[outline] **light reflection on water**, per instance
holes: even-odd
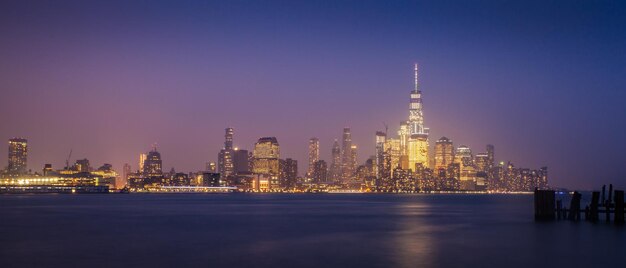
[[[112,195],[0,195],[0,267],[29,267],[84,266],[97,267],[134,266],[309,267],[469,267],[587,266],[608,265],[620,267],[626,259],[626,230],[604,224],[558,222],[554,223],[535,223],[532,219],[532,196],[524,195],[252,195],[245,194],[219,195],[168,195],[148,194]]]

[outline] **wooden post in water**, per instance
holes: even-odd
[[[574,193],[571,200],[569,213],[568,218],[571,221],[576,221],[580,220],[580,208],[581,194],[577,192],[574,192]]]
[[[605,196],[607,195],[605,195],[606,189],[606,185],[604,185],[602,187],[602,191],[601,202],[600,204],[604,205],[606,202]]]
[[[598,212],[599,203],[600,193],[596,191],[592,192],[592,198],[590,206],[590,213],[589,211],[590,217],[590,221],[595,222],[597,222],[599,218],[599,210]]]
[[[534,195],[535,215],[535,220],[555,220],[555,192],[552,190],[541,190],[535,189]]]
[[[614,220],[615,224],[617,224],[621,225],[625,223],[624,212],[624,191],[617,190],[616,189],[614,199],[615,197],[615,211]]]

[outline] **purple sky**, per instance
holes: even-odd
[[[18,136],[29,139],[29,169],[40,170],[45,162],[61,168],[71,148],[74,159],[89,158],[94,166],[110,162],[118,171],[126,161],[136,170],[139,153],[148,151],[156,141],[167,170],[193,171],[202,170],[206,161],[214,161],[223,143],[224,127],[235,127],[235,146],[249,150],[260,136],[276,136],[281,146],[281,157],[297,158],[301,174],[306,169],[307,141],[312,136],[320,138],[322,158],[328,160],[333,139],[340,138],[343,126],[351,127],[361,162],[374,153],[374,133],[388,123],[392,132],[408,117],[408,99],[412,84],[412,63],[420,63],[426,126],[431,127],[431,143],[445,135],[457,145],[465,144],[480,153],[489,142],[496,146],[496,158],[529,168],[549,167],[552,185],[579,188],[595,188],[610,182],[626,188],[626,104],[626,16],[626,5],[617,1],[600,2],[572,1],[436,1],[416,2],[390,1],[225,1],[219,2],[135,1],[1,1],[0,8],[0,140]],[[0,159],[5,166],[6,148]]]

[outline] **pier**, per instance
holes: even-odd
[[[591,192],[591,198],[588,203],[584,208],[581,206],[582,194],[576,191],[570,194],[558,195],[559,199],[554,190],[535,190],[534,195],[534,200],[535,220],[540,221],[562,220],[575,221],[579,221],[583,219],[589,222],[596,223],[600,221],[611,222],[617,225],[624,225],[625,221],[624,190],[613,190],[613,186],[609,184],[608,194],[607,196],[606,186],[602,186],[602,191],[595,191]],[[564,203],[565,197],[569,197],[569,209]]]

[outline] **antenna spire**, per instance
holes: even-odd
[[[414,74],[415,78],[414,76],[415,82],[414,80],[415,86],[415,90],[416,92],[419,88],[418,79],[419,76],[418,75],[418,65],[416,62],[414,65]]]

